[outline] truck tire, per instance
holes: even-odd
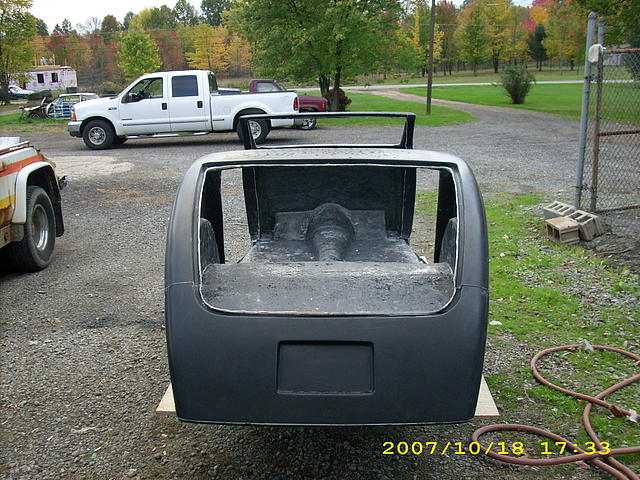
[[[56,224],[54,210],[49,196],[45,190],[40,187],[31,185],[27,190],[27,218],[23,228],[23,237],[21,241],[9,244],[6,248],[7,257],[14,267],[24,271],[35,271],[42,270],[50,264],[54,252],[56,232]]]
[[[299,129],[304,130],[312,130],[316,128],[317,123],[317,119],[315,118],[304,118],[303,120],[302,118],[302,123],[300,124]]]
[[[110,148],[114,142],[115,134],[110,124],[103,120],[92,120],[83,128],[83,139],[87,147],[94,150],[101,150]]]
[[[31,112],[28,114],[28,118],[31,119],[41,119],[42,117],[40,113],[36,112]]]
[[[260,119],[256,120],[249,120],[249,126],[253,137],[256,144],[260,144],[264,142],[270,131],[270,127],[266,120]],[[241,141],[244,141],[243,133],[241,129],[241,122],[238,122],[237,129],[237,134]]]

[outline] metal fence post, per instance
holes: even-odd
[[[590,205],[590,211],[595,212],[597,208],[598,186],[598,181],[600,157],[600,139],[602,108],[602,102],[604,74],[603,63],[603,54],[601,53],[598,58],[596,80],[596,100],[594,116],[593,160],[592,171]],[[604,36],[604,18],[600,16],[597,31],[598,43],[602,45]]]
[[[588,59],[588,53],[589,49],[593,43],[595,31],[596,16],[596,12],[591,12],[588,17],[588,27],[585,54],[584,79],[579,138],[579,149],[576,167],[576,181],[575,186],[576,190],[575,194],[574,205],[578,208],[580,207],[582,192],[586,143],[587,133],[591,76],[591,65]]]

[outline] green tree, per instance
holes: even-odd
[[[46,24],[42,19],[35,17],[34,17],[37,33],[40,36],[45,37],[49,35],[48,28]]]
[[[582,7],[585,12],[594,11],[600,15],[604,15],[606,20],[605,37],[605,44],[610,45],[617,45],[628,44],[632,47],[640,47],[640,2],[637,0],[577,0],[577,3]]]
[[[175,16],[173,10],[165,5],[158,8],[156,7],[143,9],[139,13],[129,20],[128,24],[128,28],[142,29],[148,32],[155,29],[168,30],[174,29],[176,26]]]
[[[143,31],[133,30],[124,35],[121,45],[118,51],[119,66],[123,71],[127,80],[132,80],[144,73],[156,71],[160,67],[161,62],[157,46],[150,36]]]
[[[123,26],[126,31],[127,29],[128,31],[131,20],[135,17],[135,14],[131,11],[130,11],[126,13],[123,19]]]
[[[543,44],[543,40],[546,38],[546,34],[544,25],[538,24],[535,29],[535,31],[530,34],[528,41],[529,55],[536,61],[536,65],[539,71],[542,71],[542,63],[548,58],[546,50]]]
[[[232,4],[232,0],[202,0],[200,8],[207,23],[213,26],[220,26],[222,19],[222,13],[230,8]]]
[[[467,62],[471,63],[474,75],[477,75],[477,70],[478,64],[485,61],[489,58],[491,53],[488,47],[489,40],[489,36],[486,31],[485,20],[482,5],[477,3],[472,3],[468,7],[464,8],[460,14],[458,28],[456,32],[457,38],[457,43],[461,58]]]
[[[8,101],[8,86],[12,76],[25,71],[32,65],[33,53],[31,43],[37,32],[35,18],[28,11],[32,4],[31,0],[0,0],[0,101],[4,102]]]
[[[104,36],[105,34],[105,42],[112,38],[113,34],[122,30],[122,26],[118,20],[112,15],[106,15],[103,19],[101,23],[101,31]]]
[[[228,16],[230,28],[244,36],[251,46],[253,62],[263,74],[282,79],[291,79],[297,81],[307,81],[317,78],[322,93],[327,95],[332,87],[332,94],[329,99],[330,109],[337,110],[339,89],[344,76],[371,72],[385,61],[384,54],[388,51],[387,44],[396,38],[388,33],[394,31],[401,11],[401,3],[397,0],[292,0],[285,2],[274,2],[270,0],[248,0],[235,3]]]
[[[177,0],[173,10],[175,22],[177,24],[194,25],[199,23],[200,19],[198,14],[195,8],[186,0]]]
[[[74,30],[72,26],[70,21],[68,19],[64,18],[61,24],[61,25],[56,24],[53,31],[54,33],[58,33],[64,35],[68,35]]]

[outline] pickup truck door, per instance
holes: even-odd
[[[205,101],[205,95],[208,96],[208,85],[199,85],[198,76],[194,74],[181,75],[175,75],[170,78],[170,108],[171,132],[183,132],[190,131],[194,132],[208,131],[211,129],[209,123],[209,118]]]
[[[164,78],[149,75],[138,82],[127,92],[122,97],[119,104],[119,114],[125,135],[164,133],[170,132],[170,121],[168,105],[168,95]]]

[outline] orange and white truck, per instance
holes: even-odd
[[[55,246],[55,239],[63,234],[64,228],[61,205],[60,189],[64,184],[64,178],[59,180],[55,173],[55,165],[27,142],[20,143],[16,137],[0,138],[0,254],[3,262],[7,261],[20,270],[31,271],[40,270],[48,266],[52,259]]]

